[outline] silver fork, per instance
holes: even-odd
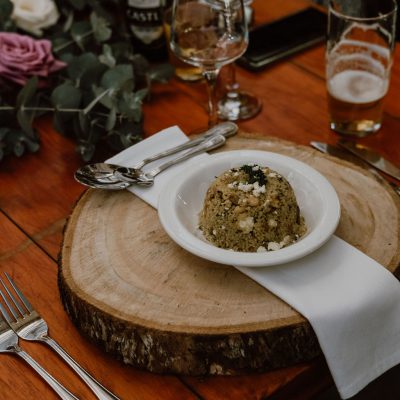
[[[104,387],[74,360],[59,344],[48,335],[48,328],[47,324],[35,310],[13,281],[7,273],[5,274],[20,302],[15,297],[0,277],[0,281],[12,302],[14,307],[9,301],[0,288],[0,294],[7,306],[14,319],[7,322],[20,338],[31,341],[38,341],[46,344],[61,356],[66,363],[72,368],[89,387],[99,400],[120,400],[116,396]]]
[[[0,316],[0,353],[10,353],[15,354],[20,357],[32,367],[51,387],[59,396],[62,400],[79,400],[71,393],[60,383],[45,370],[27,353],[19,347],[18,340],[18,336]],[[11,317],[0,303],[0,311],[4,318],[7,322],[11,321]]]

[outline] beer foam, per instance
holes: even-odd
[[[339,100],[357,104],[361,104],[376,101],[383,97],[387,90],[387,81],[369,72],[360,70],[345,70],[333,76],[328,82],[328,89],[331,95]]]
[[[343,39],[336,44],[332,49],[331,52],[337,53],[338,55],[342,55],[342,48],[358,48],[358,53],[362,52],[369,55],[371,58],[375,54],[380,56],[385,59],[389,60],[391,57],[391,52],[389,47],[384,47],[384,46],[359,40],[349,39]]]
[[[346,39],[352,40],[352,33],[355,29],[359,29],[365,32],[372,31],[377,32],[386,38],[387,43],[391,43],[393,38],[393,36],[391,32],[383,27],[381,23],[377,22],[372,24],[368,24],[357,22],[353,22],[355,23],[350,24],[343,32],[340,39],[343,40],[348,40]],[[375,47],[375,45],[371,46]],[[380,46],[378,45],[378,47],[382,47]]]

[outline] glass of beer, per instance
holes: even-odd
[[[392,0],[371,1],[365,0],[334,0],[329,3],[328,36],[326,54],[326,71],[328,98],[328,105],[330,117],[330,127],[336,132],[347,136],[364,137],[377,131],[381,126],[383,110],[383,101],[388,89],[395,41],[396,1]]]

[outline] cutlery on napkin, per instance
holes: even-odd
[[[286,264],[261,268],[240,267],[239,270],[281,298],[306,317],[314,329],[336,385],[342,398],[349,398],[357,393],[377,377],[400,362],[400,284],[392,274],[378,263],[355,248],[337,237],[333,235],[330,240],[315,252],[303,258]],[[126,165],[171,146],[189,140],[178,127],[171,127],[127,149],[107,161],[109,162]],[[173,175],[184,171],[194,159],[174,167],[156,178],[154,186],[150,188],[130,187],[130,191],[152,206],[156,208],[160,191]],[[197,157],[205,158],[208,154],[203,154]]]

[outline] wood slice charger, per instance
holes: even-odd
[[[204,260],[187,252],[174,243],[163,230],[158,220],[157,211],[127,191],[113,192],[89,189],[78,201],[67,224],[60,256],[59,283],[62,301],[69,316],[80,331],[128,364],[154,372],[196,375],[209,374],[233,374],[252,371],[265,371],[309,360],[322,353],[313,330],[307,320],[283,301],[233,268]],[[271,151],[291,156],[310,165],[321,172],[335,187],[341,202],[341,219],[336,234],[374,259],[397,275],[400,258],[399,243],[399,199],[387,183],[365,170],[348,162],[324,155],[312,149],[281,140],[243,134],[230,139],[223,150],[248,149]]]

